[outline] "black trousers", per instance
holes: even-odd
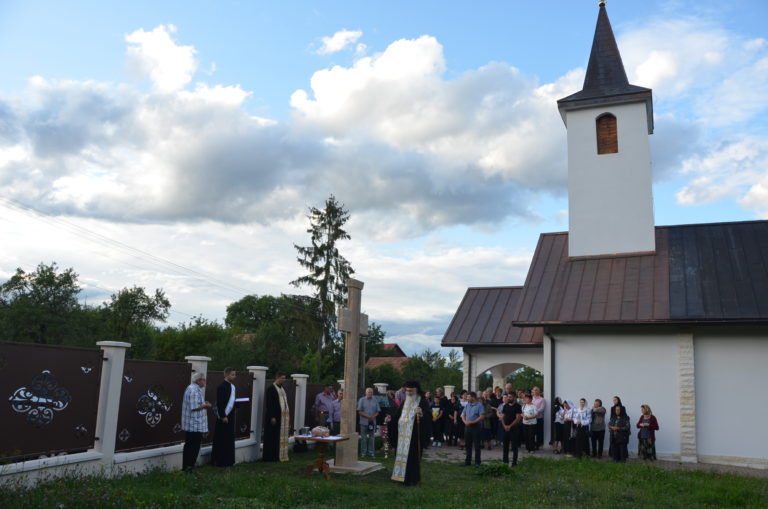
[[[523,428],[526,447],[526,451],[531,452],[535,450],[536,446],[535,442],[536,424],[525,425],[524,423]]]
[[[573,453],[577,458],[581,458],[584,454],[589,455],[589,447],[588,428],[585,426],[576,426],[576,436],[574,440],[574,444]]]
[[[475,458],[475,464],[477,465],[481,464],[481,454],[480,450],[481,444],[481,431],[482,423],[476,423],[476,424],[465,426],[465,447],[466,451],[465,464],[471,464],[473,447],[474,448]]]
[[[602,457],[604,445],[605,434],[605,430],[597,431],[592,430],[590,435],[591,449],[591,453],[593,457]]]
[[[508,465],[509,461],[509,450],[511,446],[513,455],[511,464],[516,465],[518,460],[519,440],[519,428],[513,427],[508,431],[504,431],[503,438],[503,462]]]
[[[202,432],[195,432],[185,431],[185,441],[183,449],[183,459],[182,463],[185,470],[191,469],[195,466],[201,446],[202,438]]]

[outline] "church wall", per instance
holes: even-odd
[[[582,332],[577,330],[559,331],[552,329],[552,335],[555,339],[555,395],[572,400],[578,405],[578,399],[584,397],[591,408],[595,398],[600,398],[609,411],[613,395],[620,395],[630,417],[632,432],[629,448],[630,456],[637,456],[636,423],[640,415],[640,404],[648,404],[659,421],[660,430],[657,434],[657,453],[660,458],[678,459],[680,455],[680,416],[678,390],[678,345],[676,335],[672,332],[640,332],[629,334],[602,331]]]
[[[568,163],[569,179],[569,256],[578,256],[632,252],[653,251],[655,247],[650,153],[646,107],[644,102],[634,103],[571,111],[567,113]],[[597,154],[596,119],[608,111],[617,118],[618,138],[618,153]]]
[[[696,366],[697,446],[700,461],[740,464],[768,469],[768,443],[764,439],[766,408],[764,389],[768,387],[768,332],[762,334],[752,333],[730,334],[723,333],[695,333],[694,354]]]

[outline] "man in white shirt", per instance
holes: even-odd
[[[182,465],[184,471],[191,472],[197,460],[199,453],[203,434],[208,432],[207,409],[212,407],[211,403],[204,401],[204,388],[206,384],[205,373],[195,373],[192,377],[192,382],[186,389],[183,397],[181,427],[185,432],[185,439]]]

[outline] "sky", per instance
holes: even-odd
[[[0,1],[0,281],[45,261],[78,272],[83,301],[96,306],[120,289],[134,285],[165,290],[173,306],[168,323],[174,325],[196,316],[222,321],[228,305],[248,294],[310,293],[288,284],[302,274],[293,245],[309,243],[307,211],[333,194],[350,211],[349,235],[339,248],[364,283],[362,310],[410,355],[437,347],[468,286],[522,285],[540,232],[567,231],[567,169],[565,132],[555,101],[581,89],[598,11],[595,0],[363,2],[149,1]],[[762,0],[736,2],[671,0],[608,1],[607,9],[631,84],[653,88],[656,132],[651,136],[655,221],[660,225],[768,219],[768,3]]]

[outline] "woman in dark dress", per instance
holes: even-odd
[[[567,455],[572,455],[574,441],[572,436],[574,431],[573,424],[573,402],[569,400],[563,400],[563,445],[562,450]]]
[[[630,422],[624,406],[618,405],[613,405],[613,413],[609,422],[608,428],[610,433],[610,454],[614,461],[621,462],[626,461],[628,454],[627,444],[628,444],[630,432]]]
[[[655,432],[660,428],[656,418],[652,413],[651,409],[646,403],[641,406],[641,416],[636,425],[639,430],[638,435],[639,442],[638,447],[638,457],[644,460],[649,461],[656,460],[655,439]]]

